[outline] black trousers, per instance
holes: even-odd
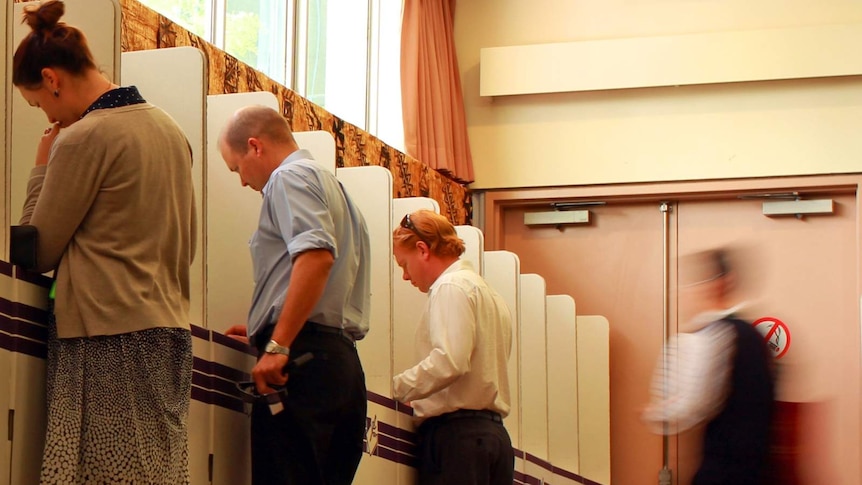
[[[344,336],[315,330],[314,325],[306,324],[291,346],[292,358],[312,351],[314,358],[289,373],[284,410],[276,415],[271,414],[268,406],[264,403],[252,405],[252,485],[349,485],[352,481],[363,453],[367,408],[365,379],[355,345]]]
[[[514,454],[510,438],[502,422],[479,416],[445,416],[427,419],[418,430],[418,485],[509,485],[513,484]]]

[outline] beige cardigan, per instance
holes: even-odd
[[[38,228],[37,268],[40,273],[57,269],[55,311],[59,338],[120,334],[159,327],[189,328],[189,267],[194,256],[196,237],[191,151],[185,135],[171,117],[148,102],[116,108],[94,110],[61,132],[54,142],[47,166],[36,167],[32,170],[21,224],[31,224]]]

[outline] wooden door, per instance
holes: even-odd
[[[792,403],[798,412],[793,421],[779,422],[780,427],[794,427],[792,439],[796,473],[800,484],[861,484],[858,464],[860,427],[859,414],[860,366],[859,303],[856,286],[857,260],[856,198],[854,194],[811,193],[805,199],[833,199],[836,213],[828,215],[767,217],[762,214],[762,200],[733,199],[683,202],[677,206],[678,252],[682,254],[721,245],[736,246],[742,255],[740,298],[749,302],[745,317],[753,321],[766,317],[778,319],[787,325],[791,337],[785,354],[777,359],[777,399],[783,403]],[[691,459],[678,463],[682,482],[693,474]]]
[[[861,484],[859,468],[860,339],[859,328],[857,206],[855,193],[807,193],[805,198],[833,198],[836,210],[833,215],[767,217],[762,214],[762,199],[739,199],[735,193],[693,194],[672,202],[668,228],[671,330],[677,329],[675,284],[676,256],[729,243],[746,249],[750,257],[746,268],[750,318],[775,317],[786,323],[792,332],[791,347],[776,363],[779,370],[778,399],[794,404],[794,471],[805,484],[825,483],[847,485]],[[537,273],[546,279],[549,294],[569,294],[575,298],[579,315],[594,314],[606,316],[610,322],[611,463],[612,482],[624,485],[654,485],[662,465],[662,437],[650,433],[638,417],[648,398],[649,383],[661,348],[663,336],[663,222],[659,208],[661,197],[648,202],[615,202],[592,208],[592,223],[561,228],[524,226],[523,213],[534,208],[514,205],[504,206],[500,212],[498,248],[512,251],[520,256],[522,273]],[[688,484],[699,459],[698,435],[696,431],[672,439],[669,445],[674,483]]]
[[[514,207],[504,212],[503,249],[517,253],[521,260],[521,272],[540,274],[547,281],[547,294],[567,294],[575,299],[578,315],[604,315],[610,322],[610,380],[611,474],[613,483],[631,485],[654,485],[662,460],[662,437],[650,433],[640,422],[640,413],[649,395],[649,383],[663,340],[662,309],[662,216],[657,203],[611,205],[592,209],[595,215],[591,225],[569,226],[562,230],[551,227],[528,227],[524,225],[524,207]],[[589,447],[589,443],[580,443],[580,447]]]

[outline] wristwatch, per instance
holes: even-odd
[[[266,353],[277,354],[281,354],[286,356],[290,356],[290,349],[291,348],[279,345],[275,340],[270,340],[267,344],[264,350]]]

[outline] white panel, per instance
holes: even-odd
[[[645,37],[489,48],[481,49],[480,74],[480,95],[491,96],[665,86],[855,75],[862,74],[862,61],[854,47],[862,44],[862,24],[843,24],[786,29],[722,32],[669,36]]]
[[[583,483],[571,475],[567,475],[554,463],[554,473],[552,479],[547,482],[556,485],[575,485]]]
[[[121,84],[128,86],[135,85],[147,101],[163,109],[180,125],[191,145],[193,160],[192,174],[195,196],[197,227],[195,258],[191,267],[191,292],[190,323],[206,327],[204,317],[204,288],[205,274],[203,240],[204,201],[203,196],[204,165],[203,157],[206,149],[205,128],[205,116],[207,80],[205,60],[201,51],[193,46],[149,50],[122,53]]]
[[[578,450],[579,446],[578,435],[578,417],[576,319],[576,308],[574,299],[568,295],[553,295],[547,297],[547,320],[548,398],[549,446],[549,461],[555,466],[574,473],[579,473]]]
[[[393,261],[392,266],[392,332],[393,376],[415,365],[419,360],[415,350],[415,331],[420,317],[427,300],[427,295],[421,292],[411,284],[403,279],[403,271]],[[439,213],[439,206],[435,200],[429,198],[417,197],[415,198],[400,198],[392,200],[392,220],[393,228],[398,224],[405,214],[422,209],[430,210]],[[385,396],[391,396],[391,392],[387,392]]]
[[[577,316],[577,350],[578,394],[580,398],[578,404],[580,475],[598,483],[610,483],[610,429],[609,356],[609,324],[606,318],[601,316]]]
[[[392,409],[381,405],[375,402],[368,401],[368,415],[371,420],[371,428],[366,434],[367,441],[365,452],[360,462],[359,467],[352,483],[358,484],[406,484],[411,482],[398,480],[398,476],[405,473],[399,469],[409,468],[383,457],[400,451],[392,444],[398,440],[381,440],[382,431],[381,424],[385,423],[394,426],[397,422],[399,413]],[[384,433],[390,438],[391,433]]]
[[[434,199],[426,197],[408,197],[393,199],[393,214],[392,225],[393,229],[397,227],[404,215],[423,209],[430,210],[439,214],[439,203]]]
[[[485,251],[484,256],[485,272],[484,277],[488,284],[498,292],[506,302],[512,317],[512,346],[509,357],[508,367],[511,407],[509,415],[504,419],[504,424],[516,449],[522,449],[521,432],[521,380],[520,321],[520,262],[517,254],[507,251]]]
[[[546,461],[548,457],[548,412],[547,408],[548,388],[547,384],[546,299],[546,288],[544,278],[535,274],[525,274],[520,276],[521,291],[520,295],[521,319],[520,339],[521,343],[521,399],[522,403],[521,416],[522,427],[521,436],[523,451]]]
[[[9,483],[14,484],[38,483],[46,428],[45,404],[46,360],[41,357],[35,357],[21,351],[15,342],[16,348],[11,357],[11,366],[3,373],[8,373],[10,377],[8,390],[9,408],[14,409],[13,436],[11,451],[6,457],[10,459]],[[1,296],[15,302],[44,310],[47,302],[47,289],[16,279],[3,277],[4,282]],[[10,316],[19,317],[15,308]]]
[[[552,483],[556,484],[552,481],[554,477],[552,470],[552,465],[544,459],[540,459],[530,453],[526,458],[524,464],[524,473],[532,479],[526,480],[526,483],[538,483],[543,485],[547,483]]]
[[[402,466],[404,465],[398,467],[397,484],[402,485],[413,484],[417,483],[416,472],[416,468],[411,466]],[[416,430],[412,415],[409,415],[405,412],[399,412],[395,424],[400,429],[415,433]],[[372,483],[378,483],[382,484],[387,482],[369,482]],[[369,410],[371,406],[369,402]]]
[[[371,327],[367,337],[358,343],[358,349],[366,377],[366,385],[368,390],[384,396],[391,396],[392,360],[392,313],[391,308],[392,288],[391,284],[392,272],[392,229],[391,225],[392,203],[392,176],[389,170],[378,166],[337,168],[337,176],[351,197],[363,214],[368,226],[371,242]]]
[[[206,321],[209,329],[222,332],[234,324],[246,324],[253,288],[252,266],[248,243],[258,224],[261,201],[260,193],[242,186],[238,176],[227,169],[218,149],[218,137],[227,120],[239,108],[251,105],[263,105],[278,109],[278,101],[272,93],[258,92],[207,96],[207,148],[205,173],[206,241],[205,246],[206,268]]]
[[[324,131],[306,131],[302,132],[294,132],[294,136],[297,143],[300,147],[309,150],[313,158],[328,170],[334,174],[336,170],[335,145],[335,139],[331,133]]]
[[[12,386],[13,382],[12,375],[15,371],[15,354],[11,351],[11,345],[6,348],[0,347],[0,437],[9,436],[9,421],[7,417],[12,406]],[[9,472],[12,465],[9,461],[12,457],[12,442],[7,439],[0,439],[0,484],[5,485],[9,483]],[[0,298],[14,302],[14,288],[15,282],[10,275],[0,274]],[[9,337],[5,331],[0,334],[5,339]]]
[[[481,275],[484,274],[483,260],[484,250],[484,237],[481,230],[473,226],[460,225],[455,227],[457,234],[465,242],[465,251],[460,258],[470,262],[477,273]]]
[[[66,10],[62,20],[81,29],[87,37],[89,44],[99,69],[112,79],[119,79],[120,31],[120,8],[115,0],[66,0],[65,4]],[[17,90],[13,88],[11,98],[11,204],[9,208],[13,225],[19,221],[25,197],[26,187],[35,158],[36,148],[43,132],[50,125],[42,109],[30,107]],[[12,48],[7,53],[8,65],[11,65],[11,57],[18,44],[31,30],[29,26],[13,20],[12,24]],[[39,2],[13,4],[12,19],[21,19],[24,5],[35,5]]]
[[[231,485],[251,483],[251,466],[250,435],[251,423],[249,414],[238,412],[219,406],[213,406],[213,480],[212,485]],[[247,375],[251,370],[255,362],[254,356],[220,344],[214,336],[211,345],[212,361]],[[246,405],[246,409],[250,414],[250,405]]]
[[[0,348],[0,378],[0,390],[2,390],[2,394],[0,394],[0,436],[7,437],[9,430],[9,420],[4,418],[8,415],[11,405],[11,390],[12,382],[11,375],[14,370],[14,359],[12,351]],[[3,438],[0,442],[0,484],[5,485],[9,484],[8,479],[10,475],[11,462],[10,464],[12,441]]]
[[[0,70],[0,83],[3,87],[3,91],[0,95],[0,110],[4,117],[4,123],[0,133],[0,146],[4,146],[3,157],[3,169],[0,173],[0,184],[3,188],[4,194],[0,201],[0,213],[3,219],[2,224],[3,229],[0,233],[0,248],[3,252],[4,258],[8,255],[7,240],[7,232],[5,228],[10,226],[9,211],[7,205],[8,192],[7,175],[10,157],[10,146],[6,142],[6,136],[11,122],[7,108],[11,87],[11,72],[8,76],[6,66],[10,65],[4,61],[4,68]],[[12,5],[7,1],[4,8],[0,8],[0,25],[4,26],[4,35],[0,36],[0,51],[6,53],[6,59],[10,58],[7,43],[7,17]],[[4,467],[8,466],[8,458],[0,458],[0,476],[4,477],[9,475]],[[0,428],[0,436],[4,435],[5,423]],[[5,445],[0,445],[0,453],[4,453]],[[5,386],[0,382],[0,390],[6,390]],[[0,406],[0,411],[4,410]]]
[[[38,484],[39,480],[46,425],[45,416],[46,397],[45,393],[46,371],[46,361],[42,358],[38,358],[19,352],[15,354],[15,369],[13,389],[14,396],[13,407],[15,411],[13,427],[15,431],[11,456],[11,484]]]
[[[209,485],[209,456],[212,451],[213,433],[213,405],[192,398],[190,404],[188,422],[189,469],[191,485]],[[196,336],[193,332],[192,343],[192,351],[195,359],[200,359],[207,362],[211,360],[211,344],[209,340]]]

